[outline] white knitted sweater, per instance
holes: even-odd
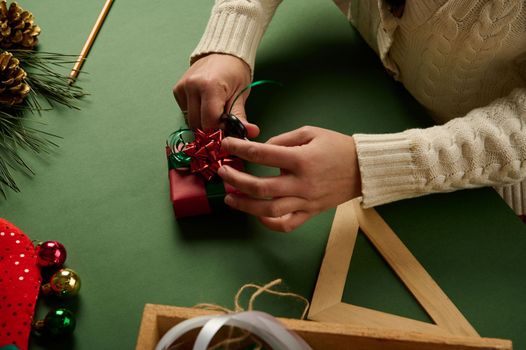
[[[520,182],[526,179],[526,2],[521,0],[407,0],[403,16],[395,18],[382,0],[338,0],[339,6],[347,10],[349,18],[367,42],[379,55],[384,65],[431,114],[440,125],[425,129],[413,129],[391,134],[353,134],[356,143],[361,176],[364,207],[431,193],[493,185],[517,214],[526,214],[526,182]],[[193,60],[204,54],[212,52],[228,53],[244,59],[253,69],[257,47],[266,28],[281,0],[216,0],[206,31],[192,56]]]

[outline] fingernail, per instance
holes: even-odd
[[[227,148],[228,147],[228,143],[229,141],[228,142],[229,137],[226,137],[222,140],[221,145],[222,149],[223,147]]]
[[[226,195],[224,199],[225,204],[230,205],[234,202],[233,201],[232,195]]]
[[[226,174],[227,170],[225,165],[222,166],[218,169],[217,174],[221,177]]]

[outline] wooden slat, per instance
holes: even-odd
[[[157,317],[159,313],[168,311],[159,305],[146,304],[144,308],[138,337],[136,346],[136,350],[155,349],[156,344],[160,339],[158,328]],[[169,312],[180,311],[171,309]]]
[[[512,343],[508,340],[486,338],[436,335],[396,330],[377,329],[353,325],[306,321],[280,318],[279,320],[289,329],[295,332],[309,343],[313,350],[444,350],[512,350]],[[173,326],[189,318],[216,313],[205,310],[161,305],[147,304],[143,315],[136,350],[154,350],[159,338]]]
[[[362,209],[358,201],[353,200],[354,213],[358,218],[360,227],[387,262],[393,269],[437,325],[455,335],[478,336],[476,331],[428,273],[397,236],[374,209]],[[349,211],[349,207],[344,207]]]
[[[317,321],[357,325],[374,328],[380,328],[410,331],[440,335],[449,335],[448,331],[445,330],[436,325],[391,314],[345,303],[339,303],[318,313],[311,319]]]
[[[316,314],[341,302],[344,290],[353,251],[359,227],[358,220],[353,210],[353,203],[347,202],[337,207],[337,209],[326,248],[325,255],[320,270],[319,275],[313,296],[309,312],[308,319],[316,319]]]

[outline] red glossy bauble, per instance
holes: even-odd
[[[62,266],[66,260],[67,254],[65,247],[61,243],[57,241],[45,241],[37,246],[36,251],[38,264],[43,267],[49,267],[58,268]]]

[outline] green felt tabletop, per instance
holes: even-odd
[[[116,0],[77,81],[90,95],[83,99],[80,111],[57,108],[38,117],[46,131],[62,136],[56,141],[61,146],[45,157],[28,157],[36,177],[15,174],[22,193],[8,193],[8,199],[0,201],[0,215],[21,228],[32,240],[60,240],[68,250],[67,266],[76,270],[83,280],[79,297],[66,303],[79,317],[74,337],[59,342],[31,341],[30,349],[134,349],[144,303],[184,306],[205,302],[231,307],[234,294],[245,282],[265,283],[283,277],[284,289],[311,298],[335,210],[324,212],[288,236],[270,231],[253,218],[240,214],[212,215],[175,221],[170,201],[164,143],[169,134],[184,124],[172,94],[172,87],[188,66],[188,57],[203,33],[213,1],[196,0],[158,1]],[[430,118],[409,94],[385,73],[378,59],[330,1],[284,0],[263,40],[257,62],[255,79],[281,80],[283,87],[255,87],[247,107],[250,118],[261,126],[260,141],[306,124],[328,128],[350,134],[357,132],[391,132],[430,125]],[[526,348],[526,278],[526,228],[490,188],[429,196],[386,205],[377,209],[482,336],[513,339],[516,350]],[[427,321],[427,317],[367,241],[359,238],[343,300],[351,303]],[[18,1],[33,13],[42,29],[40,50],[78,55],[104,2],[74,0]],[[255,305],[278,316],[299,317],[301,306],[291,301],[264,297]],[[61,304],[50,300],[40,300],[36,315],[41,318],[50,307]],[[247,171],[258,174],[273,173],[268,169],[249,165]]]

